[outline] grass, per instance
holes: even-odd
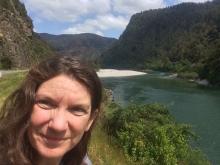
[[[109,137],[101,127],[100,123],[98,123],[93,131],[91,140],[89,148],[89,152],[88,154],[94,165],[130,165],[131,163],[127,161],[121,149],[116,146],[111,138],[112,137]]]
[[[92,136],[89,147],[89,156],[92,161],[94,165],[130,165],[134,163],[131,163],[127,162],[125,157],[121,149],[116,146],[111,138],[105,132],[101,127],[101,125],[99,121],[93,131]],[[13,73],[6,75],[1,78],[0,79],[0,107],[8,95],[14,90],[15,90],[22,81],[26,73],[22,72],[18,72],[20,73]]]
[[[23,72],[19,72],[17,73],[13,73],[6,75],[4,75],[4,76],[0,78],[0,108],[3,102],[11,92],[13,92],[18,86],[21,82],[25,74]]]

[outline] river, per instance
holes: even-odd
[[[170,77],[163,73],[155,73],[153,74],[147,74],[149,75],[121,78],[102,78],[103,83],[105,87],[113,90],[114,100],[122,106],[126,106],[129,102],[142,103],[153,103],[158,102],[167,105],[170,110],[170,112],[175,118],[178,122],[190,124],[195,132],[199,137],[195,145],[200,148],[207,156],[213,165],[220,165],[220,89],[211,89],[206,87],[202,87],[192,83],[181,80],[169,78]]]

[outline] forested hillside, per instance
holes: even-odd
[[[0,69],[21,68],[28,68],[31,64],[36,62],[52,54],[51,50],[47,44],[41,40],[37,35],[33,33],[33,27],[31,19],[27,15],[26,9],[23,4],[17,0],[0,0]]]
[[[220,0],[215,0],[213,1],[199,4],[189,3],[185,3],[161,9],[145,11],[132,16],[128,25],[116,44],[109,50],[102,54],[102,62],[104,67],[119,68],[146,69],[153,69],[165,71],[171,71],[179,73],[179,75],[183,75],[194,78],[208,79],[213,84],[220,85]]]
[[[45,41],[58,53],[62,55],[75,55],[83,57],[89,60],[96,61],[100,56],[102,52],[106,50],[117,40],[113,38],[109,38],[100,36],[95,34],[88,33],[78,34],[71,34],[53,35],[45,33],[42,33],[38,35]]]

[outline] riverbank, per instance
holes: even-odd
[[[159,72],[159,71],[157,72],[161,74],[159,75],[164,75],[165,78],[174,79],[179,79],[187,81],[193,83],[204,86],[209,87],[207,86],[211,87],[212,87],[212,86],[208,80],[206,79],[200,79],[198,75],[197,74],[192,72],[193,73],[181,73],[165,72]],[[145,71],[150,74],[153,74],[151,73],[156,74],[154,73],[158,71],[150,70]]]
[[[99,77],[103,78],[104,77],[126,77],[131,76],[144,75],[148,73],[136,71],[130,70],[125,70],[109,69],[100,69],[97,73]]]

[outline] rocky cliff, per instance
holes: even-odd
[[[33,25],[31,19],[27,15],[24,5],[17,0],[1,0],[0,3],[0,68],[26,68],[32,64],[52,54],[52,52],[47,44],[40,40],[40,39],[37,35],[33,33]]]

